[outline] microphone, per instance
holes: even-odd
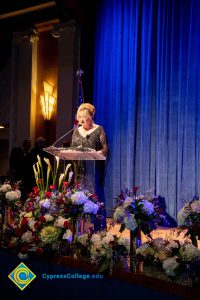
[[[73,127],[73,128],[63,135],[58,139],[57,139],[51,147],[53,147],[61,140],[66,136],[75,130],[77,127]],[[82,126],[79,122],[78,124],[78,127]]]

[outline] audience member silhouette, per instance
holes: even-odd
[[[23,147],[13,148],[12,150],[9,158],[10,172],[10,176],[11,182],[15,182],[20,181],[20,189],[22,193],[22,198],[25,198],[27,195],[31,190],[31,178],[32,168],[30,155],[31,141],[29,140],[24,140],[22,146]]]

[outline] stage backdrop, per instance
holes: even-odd
[[[168,212],[171,216],[176,218],[177,212],[182,206],[184,200],[189,200],[195,195],[200,195],[200,54],[200,1],[176,0],[104,0],[97,8],[95,60],[94,102],[97,108],[96,121],[104,126],[107,133],[111,154],[106,177],[106,200],[108,208],[113,208],[114,198],[124,186],[131,188],[135,186],[140,186],[142,191],[155,190],[157,194],[165,197]]]

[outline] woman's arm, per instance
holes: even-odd
[[[109,155],[108,154],[108,146],[105,132],[102,126],[100,129],[100,131],[99,135],[101,145],[102,147],[103,148],[98,151],[97,152],[105,156]]]

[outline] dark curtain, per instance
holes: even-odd
[[[170,215],[175,218],[179,209],[183,206],[183,201],[191,200],[193,196],[200,194],[200,120],[199,116],[200,104],[200,1],[196,0],[105,0],[100,2],[97,8],[96,38],[95,45],[95,69],[94,92],[95,105],[97,110],[96,122],[104,126],[107,134],[111,152],[111,157],[108,163],[105,188],[108,214],[111,214],[115,196],[119,193],[121,188],[139,186],[141,193],[151,190],[165,199],[167,210]]]

